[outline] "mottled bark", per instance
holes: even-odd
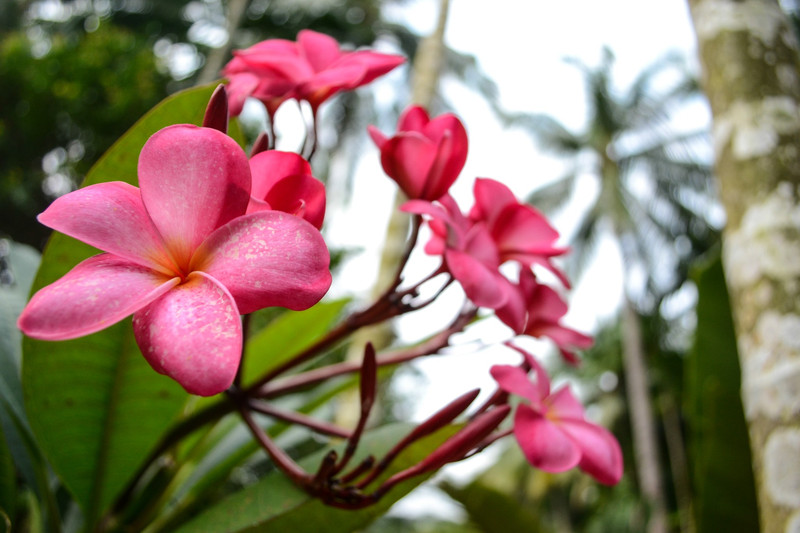
[[[713,113],[717,176],[728,220],[724,235],[724,263],[730,291],[742,370],[743,403],[750,433],[762,528],[767,533],[800,532],[800,202],[800,107],[800,93],[796,38],[776,0],[690,0],[691,13],[698,39],[705,87]]]

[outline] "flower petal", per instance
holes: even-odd
[[[110,326],[145,306],[168,291],[179,282],[179,278],[166,276],[155,271],[111,254],[100,254],[83,261],[56,282],[43,288],[34,295],[19,317],[18,328],[30,337],[45,340],[66,340],[91,334]]]
[[[386,174],[393,179],[404,193],[411,199],[420,198],[427,200],[435,200],[435,198],[421,198],[429,172],[435,161],[437,154],[437,145],[420,134],[412,133],[401,133],[387,140],[381,148],[381,164]]]
[[[623,459],[619,444],[614,436],[609,431],[602,427],[582,420],[562,421],[561,427],[572,439],[581,450],[581,459],[579,463],[580,468],[603,484],[613,485],[619,482],[623,473]]]
[[[527,399],[534,404],[534,410],[538,410],[542,400],[537,389],[530,380],[528,374],[521,368],[517,366],[507,365],[495,365],[490,368],[490,373],[504,391],[514,394]]]
[[[568,386],[562,386],[550,395],[547,400],[548,408],[549,413],[559,419],[584,419],[585,415],[584,407],[574,395]]]
[[[416,105],[411,105],[405,109],[398,119],[397,132],[410,131],[423,132],[425,127],[430,121],[429,115],[423,107]]]
[[[340,57],[341,54],[338,42],[333,38],[327,35],[310,30],[301,30],[297,36],[297,47],[302,57],[311,65],[315,72],[319,72],[325,69]]]
[[[504,305],[508,297],[507,288],[503,282],[504,278],[497,272],[491,270],[470,255],[460,251],[449,249],[445,251],[445,258],[449,272],[461,285],[468,298],[477,306],[495,309]]]
[[[517,407],[514,420],[514,432],[516,439],[526,458],[532,465],[545,471],[554,473],[568,470],[578,465],[581,459],[581,450],[569,435],[558,426],[523,403]]]
[[[192,263],[192,269],[206,272],[225,286],[235,298],[241,313],[245,314],[265,307],[278,306],[296,310],[306,309],[319,301],[329,288],[331,280],[328,249],[319,231],[303,219],[277,211],[261,211],[237,218],[211,235],[198,250]]]
[[[238,309],[230,293],[217,281],[203,273],[193,272],[187,277],[186,281],[135,314],[133,322],[136,340],[145,358],[156,371],[167,375],[178,382],[190,393],[207,396],[222,392],[231,385],[238,369],[242,349],[243,337],[241,322]]]
[[[149,138],[140,153],[138,171],[142,197],[147,211],[164,239],[166,245],[180,267],[186,267],[193,252],[208,235],[232,219],[245,213],[250,195],[250,171],[247,157],[242,149],[231,138],[215,129],[184,125],[176,125],[162,129]]]
[[[279,181],[287,176],[313,174],[309,162],[296,153],[274,150],[268,150],[259,153],[250,158],[249,162],[252,180],[251,197],[263,200],[271,188]]]
[[[102,250],[127,259],[137,264],[155,269],[167,274],[176,272],[177,267],[169,256],[159,235],[144,206],[139,189],[125,182],[111,182],[91,185],[59,197],[37,218],[44,225]]]

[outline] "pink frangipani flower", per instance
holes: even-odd
[[[535,374],[535,382],[531,382],[526,371],[519,367],[508,365],[495,365],[489,370],[501,389],[526,399],[530,403],[521,403],[517,406],[514,418],[514,435],[526,458],[534,466],[548,472],[562,472],[577,466],[603,484],[610,485],[618,483],[623,474],[623,462],[621,450],[617,441],[607,429],[586,420],[583,407],[566,385],[551,393],[549,379],[545,371],[531,355],[512,345],[523,355]]]
[[[555,343],[565,360],[572,365],[578,364],[579,360],[573,351],[577,349],[588,349],[594,340],[589,336],[562,325],[561,320],[568,311],[568,307],[555,290],[546,285],[538,283],[534,274],[528,269],[522,269],[516,291],[503,307],[496,309],[496,316],[518,334],[536,337],[547,337]]]
[[[425,247],[426,254],[441,255],[443,259],[443,267],[462,287],[467,297],[477,306],[495,309],[504,306],[514,289],[509,281],[499,272],[500,258],[496,247],[485,225],[467,219],[449,194],[445,194],[436,204],[421,200],[409,200],[401,208],[404,212],[430,216],[429,225],[433,235]]]
[[[26,335],[43,340],[65,340],[97,332],[132,314],[135,338],[145,358],[155,370],[171,377],[191,393],[207,396],[222,392],[231,385],[239,364],[243,342],[240,315],[273,305],[301,310],[318,302],[330,286],[329,252],[318,230],[301,218],[277,211],[261,211],[245,215],[250,198],[251,179],[247,156],[234,141],[216,129],[177,124],[158,131],[144,144],[138,163],[139,188],[121,182],[97,183],[61,197],[38,217],[43,224],[105,251],[80,263],[62,278],[37,292],[21,314],[17,325]]]
[[[324,101],[340,91],[351,90],[369,83],[403,63],[406,59],[397,55],[380,53],[369,50],[343,51],[336,40],[329,36],[309,30],[303,30],[298,33],[296,42],[278,39],[264,41],[244,50],[234,51],[234,58],[222,72],[230,79],[231,111],[234,115],[241,111],[240,103],[248,96],[253,96],[265,102],[271,115],[285,99],[293,98],[308,101],[314,113]]]
[[[265,210],[274,210],[281,211],[301,217],[320,229],[324,219],[326,204],[326,196],[324,184],[313,176],[310,164],[301,156],[293,152],[270,150],[251,156],[250,165],[252,180],[251,196],[247,211],[249,213]]]
[[[541,213],[533,207],[519,202],[509,188],[496,180],[484,178],[477,178],[474,187],[475,203],[470,213],[470,219],[485,221],[500,253],[501,263],[508,261],[515,261],[528,268],[539,265],[555,274],[568,289],[570,284],[565,274],[551,263],[551,258],[567,253],[568,248],[557,245],[558,233]]]
[[[431,120],[425,110],[418,106],[410,106],[400,117],[395,135],[388,138],[371,125],[368,130],[373,140],[380,150],[382,167],[388,176],[395,181],[408,198],[434,201],[446,194],[463,168],[467,158],[468,142],[466,130],[458,118],[451,114],[441,115]]]

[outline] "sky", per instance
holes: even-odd
[[[445,41],[452,49],[474,55],[481,69],[498,84],[501,106],[510,111],[548,113],[576,132],[587,120],[583,80],[579,70],[563,61],[568,56],[590,66],[597,66],[607,45],[615,55],[613,79],[617,86],[624,89],[643,69],[670,51],[680,51],[696,66],[696,44],[686,2],[679,0],[576,0],[561,2],[538,0],[493,0],[489,2],[451,0]],[[560,176],[565,163],[543,153],[527,135],[501,127],[482,98],[453,80],[443,80],[442,89],[469,131],[470,148],[467,164],[452,192],[463,209],[470,207],[473,177],[490,177],[506,183],[522,199],[536,187]],[[457,354],[459,372],[454,375],[453,356],[429,358],[417,365],[427,386],[420,387],[419,381],[400,377],[396,385],[417,397],[412,416],[418,421],[462,392],[474,387],[493,388],[487,367],[498,362],[517,362],[516,354]],[[328,222],[333,243],[363,247],[364,242],[380,242],[383,237],[394,188],[387,178],[381,181],[374,176],[382,175],[376,151],[375,158],[365,157],[356,179],[349,211],[333,213]],[[568,325],[589,332],[615,313],[621,296],[621,265],[617,248],[609,241],[600,244],[597,257],[571,295],[571,309],[565,320]],[[390,11],[390,17],[424,34],[431,33],[436,21],[439,0],[404,1]],[[377,272],[378,249],[368,251],[342,273],[342,287],[368,286],[372,278],[364,272]],[[399,321],[399,335],[411,339],[445,312],[436,309]],[[424,491],[397,504],[395,512],[412,516],[427,508],[433,493]],[[492,462],[490,456],[466,462],[446,472],[443,476],[462,481]],[[459,340],[471,353],[470,342],[508,338],[507,330],[485,327]],[[557,230],[566,234],[572,222],[567,214],[553,221]],[[703,124],[709,120],[706,108],[693,109],[691,120]],[[374,210],[367,225],[359,206],[372,205]],[[442,504],[436,508],[444,515],[456,511]],[[532,350],[547,349],[533,342]],[[594,194],[590,187],[584,194]]]

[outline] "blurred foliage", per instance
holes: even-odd
[[[94,31],[79,37],[58,32],[48,37],[46,42],[33,40],[22,30],[6,34],[0,44],[0,79],[15,81],[0,85],[0,229],[15,240],[41,248],[49,230],[32,220],[53,198],[74,188],[99,155],[142,115],[166,95],[166,77],[158,72],[153,54],[145,46],[145,38],[105,22]],[[41,55],[35,48],[43,42],[47,52]]]
[[[742,533],[755,533],[759,531],[759,519],[753,472],[749,467],[752,463],[747,427],[741,399],[739,359],[729,298],[720,254],[718,250],[707,262],[698,265],[693,274],[698,286],[699,298],[697,307],[698,327],[686,373],[688,394],[684,397],[690,432],[688,436],[694,498],[694,513],[698,533],[710,533],[716,531],[736,531]]]

